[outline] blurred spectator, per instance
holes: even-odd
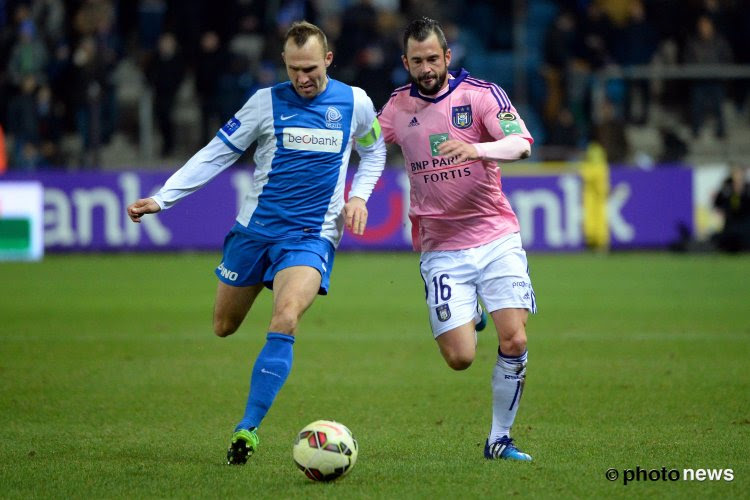
[[[622,163],[626,161],[629,153],[629,148],[626,134],[625,133],[625,122],[617,112],[616,108],[611,101],[606,101],[601,112],[601,122],[594,126],[593,134],[594,138],[604,149],[607,155],[607,160],[612,163]]]
[[[461,2],[442,2],[441,8],[444,12],[445,17],[456,19],[460,19],[465,27],[472,32],[481,43],[479,50],[485,49],[490,51],[499,50],[512,50],[513,38],[513,18],[514,4],[513,0],[465,0]],[[422,14],[439,19],[442,18],[434,15],[429,10]],[[507,23],[497,22],[503,19],[508,19]]]
[[[724,4],[726,3],[719,0],[702,0],[699,9],[700,14],[710,19],[716,31],[723,34],[725,37],[731,30],[732,23],[731,21],[730,14]]]
[[[215,133],[224,117],[220,114],[219,75],[226,70],[228,63],[228,58],[217,33],[213,31],[206,31],[201,36],[199,53],[197,57],[195,75],[196,89],[201,109],[201,133],[200,142],[207,142]]]
[[[473,50],[480,44],[470,32],[462,28],[457,24],[449,21],[443,23],[443,29],[448,46],[451,50],[451,69],[456,70],[465,66],[465,60],[469,50]],[[406,81],[409,75],[405,72],[402,81]],[[399,53],[404,51],[399,46]]]
[[[217,76],[218,88],[219,111],[222,121],[229,119],[233,114],[249,97],[254,88],[255,82],[244,58],[233,54],[229,54],[227,67],[222,70]]]
[[[262,28],[257,17],[250,15],[246,15],[239,20],[238,29],[237,33],[233,36],[229,42],[229,50],[233,56],[239,57],[243,59],[243,63],[246,69],[251,71],[256,68],[263,54],[265,43]],[[280,56],[277,53],[276,57]]]
[[[651,78],[651,90],[652,100],[682,116],[685,103],[689,100],[684,83],[679,81],[659,78]],[[679,65],[679,46],[676,40],[671,37],[662,41],[657,48],[652,59],[651,66],[654,75],[658,75],[662,69],[674,68]]]
[[[681,163],[688,154],[688,146],[677,134],[673,129],[666,127],[661,127],[659,130],[662,142],[662,152],[658,162],[665,164],[676,163]]]
[[[65,17],[66,13],[65,6],[62,0],[34,0],[31,5],[31,16],[44,38],[48,47],[54,46],[65,37]]]
[[[336,51],[334,55],[334,64],[338,66],[337,76],[345,81],[354,76],[356,63],[359,56],[358,52],[364,48],[372,40],[377,38],[377,26],[374,22],[377,18],[377,12],[371,0],[358,0],[345,9],[341,16],[341,26],[340,35],[336,43]]]
[[[250,17],[254,18],[253,22],[256,27],[255,31],[259,33],[265,37],[268,26],[267,20],[270,12],[274,7],[273,3],[262,0],[234,0],[229,2],[231,6],[230,16],[229,19],[240,20]],[[222,19],[217,26],[212,26],[212,29],[216,30],[222,40],[229,40],[237,31],[237,24],[223,22],[224,17],[222,14]]]
[[[698,80],[691,85],[690,97],[691,107],[689,119],[692,125],[693,135],[697,136],[706,116],[715,115],[717,119],[716,135],[720,138],[725,137],[725,122],[723,110],[723,105],[725,97],[725,82],[716,80]],[[719,64],[732,62],[732,54],[731,49],[727,41],[721,34],[716,32],[713,22],[709,17],[704,15],[699,17],[697,23],[697,32],[688,40],[685,53],[685,62],[699,64]]]
[[[13,148],[11,155],[11,164],[18,169],[28,171],[35,169],[37,161],[38,125],[36,112],[35,93],[38,85],[35,76],[31,74],[26,74],[20,84],[20,93],[13,96],[8,104],[8,134],[14,137]]]
[[[557,114],[556,118],[547,129],[547,144],[551,146],[570,148],[575,148],[579,146],[581,137],[576,126],[574,117],[570,110],[566,108],[562,108]]]
[[[618,33],[616,39],[615,53],[618,63],[625,66],[634,65],[645,65],[651,62],[658,44],[658,34],[647,17],[643,3],[639,0],[634,0],[629,4],[628,17],[625,25]],[[625,109],[627,121],[642,125],[647,121],[649,100],[649,80],[638,80],[629,83],[626,96]]]
[[[750,182],[748,182],[745,169],[740,166],[733,166],[729,176],[723,183],[714,200],[714,206],[724,216],[724,225],[722,231],[716,235],[715,240],[719,249],[730,252],[737,252],[750,250]]]
[[[278,7],[276,11],[275,21],[280,35],[286,32],[293,22],[300,20],[306,20],[315,24],[318,24],[318,13],[315,0],[277,0]]]
[[[376,108],[383,106],[389,98],[393,88],[404,82],[391,82],[391,77],[394,73],[394,69],[402,67],[400,57],[402,50],[399,42],[390,35],[398,24],[398,18],[392,14],[385,12],[379,12],[376,21],[377,32],[364,45],[359,46],[352,68],[353,74],[349,81],[354,85],[366,89]]]
[[[158,42],[157,51],[147,70],[147,75],[154,91],[153,100],[153,107],[158,126],[162,139],[161,156],[169,156],[173,153],[175,142],[174,127],[172,121],[172,114],[177,93],[185,75],[186,65],[178,46],[177,40],[173,33],[168,32],[161,35]]]
[[[19,24],[19,36],[18,40],[12,48],[8,65],[8,73],[12,84],[20,86],[27,76],[32,76],[37,83],[46,82],[46,67],[48,56],[48,52],[43,42],[38,35],[36,27],[32,20],[28,19]]]
[[[71,66],[69,70],[70,76],[71,106],[75,116],[76,129],[83,144],[83,150],[79,162],[84,166],[97,166],[100,145],[109,141],[114,125],[114,119],[112,105],[114,101],[114,91],[110,78],[110,74],[103,58],[104,54],[98,51],[96,39],[92,36],[87,36],[81,39],[73,53]]]
[[[44,85],[39,88],[36,95],[36,113],[38,130],[38,146],[40,158],[40,166],[47,167],[59,166],[62,162],[59,149],[59,143],[61,136],[61,125],[63,118],[54,102],[51,90],[49,86]]]
[[[591,2],[586,9],[584,19],[580,22],[579,39],[576,46],[578,58],[584,61],[590,69],[597,70],[614,62],[610,45],[616,37],[616,30],[614,25],[604,9],[596,2]]]
[[[116,117],[116,91],[113,81],[113,74],[120,57],[120,38],[114,29],[116,12],[112,0],[84,0],[75,15],[74,22],[77,34],[82,37],[73,61],[78,70],[78,81],[84,84],[81,90],[85,95],[78,95],[79,107],[78,125],[80,130],[85,130],[84,140],[85,154],[91,153],[96,156],[101,145],[108,144],[114,132]],[[81,106],[82,101],[87,104]]]
[[[546,97],[543,109],[543,115],[544,121],[548,128],[553,128],[560,114],[567,103],[568,97],[566,92],[568,81],[567,76],[568,66],[574,58],[576,39],[576,20],[573,13],[563,10],[555,19],[548,29],[544,37],[543,47],[545,63],[542,67],[541,72],[546,84]]]
[[[167,9],[167,4],[166,0],[139,0],[138,9],[138,31],[140,48],[145,51],[151,51],[156,49],[157,43],[162,32]]]

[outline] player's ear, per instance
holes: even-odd
[[[330,51],[326,53],[324,59],[325,63],[325,67],[328,68],[332,62],[333,58],[333,53]]]
[[[405,69],[406,69],[408,73],[409,71],[408,61],[406,55],[402,55],[402,62]]]
[[[451,58],[451,49],[449,48],[447,48],[445,54],[446,67],[450,66]]]

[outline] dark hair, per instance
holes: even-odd
[[[408,40],[411,39],[421,42],[425,40],[433,33],[437,36],[440,45],[445,55],[448,48],[446,39],[443,31],[438,21],[425,17],[411,21],[404,32],[403,41],[403,46],[404,54],[406,56]]]
[[[303,46],[311,36],[317,36],[320,40],[324,55],[328,52],[328,47],[327,38],[324,32],[317,26],[306,21],[299,21],[293,23],[288,30],[284,39],[284,44],[291,39],[299,47]]]

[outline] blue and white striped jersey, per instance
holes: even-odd
[[[270,240],[307,235],[319,235],[338,245],[343,229],[344,184],[352,147],[356,148],[361,160],[349,195],[368,199],[382,171],[385,160],[385,147],[371,100],[362,89],[350,86],[329,78],[325,91],[311,99],[302,98],[294,90],[290,81],[257,91],[217,134],[215,138],[171,177],[153,198],[163,208],[168,208],[181,198],[196,190],[237,160],[252,143],[256,141],[254,182],[241,207],[237,219],[239,229],[259,239]]]

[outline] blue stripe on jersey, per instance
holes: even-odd
[[[468,84],[476,87],[488,89],[496,100],[502,112],[503,111],[509,111],[511,107],[510,101],[505,92],[498,86],[492,83],[477,79],[472,77],[465,80]]]
[[[230,149],[236,153],[240,154],[240,155],[244,153],[245,152],[238,148],[230,142],[228,138],[224,136],[224,135],[221,131],[221,130],[217,132],[216,136],[220,138]]]
[[[329,206],[335,193],[348,143],[353,116],[354,100],[352,88],[330,78],[326,90],[312,99],[304,99],[295,92],[290,82],[274,86],[271,91],[273,119],[277,147],[268,174],[268,180],[258,198],[258,203],[250,219],[248,229],[268,237],[276,237],[282,235],[319,235]]]

